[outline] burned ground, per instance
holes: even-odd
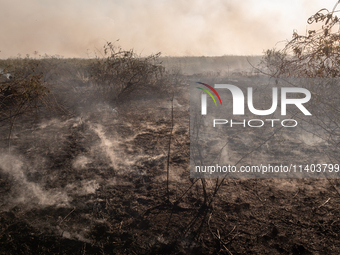
[[[210,204],[204,204],[201,180],[190,179],[189,167],[190,155],[189,122],[189,83],[201,77],[183,75],[180,86],[176,86],[176,104],[171,118],[171,100],[166,96],[144,96],[137,93],[123,104],[116,106],[101,102],[83,103],[81,99],[86,86],[70,87],[71,97],[66,89],[58,90],[67,110],[61,113],[42,112],[38,119],[24,117],[17,121],[12,136],[11,151],[8,152],[7,142],[8,126],[1,126],[0,183],[0,254],[312,254],[338,254],[340,249],[339,233],[340,229],[340,182],[336,179],[226,179],[214,197],[211,192],[216,184],[216,180],[206,180]],[[276,137],[272,142],[277,151],[268,149],[271,145],[264,146],[244,160],[254,163],[259,158],[274,160],[286,160],[295,155],[292,150],[300,151],[298,156],[308,162],[309,158],[319,155],[318,145],[304,143],[294,131],[294,142],[277,143],[285,138],[284,134]],[[238,136],[229,135],[230,155],[236,160],[253,145]],[[167,189],[167,167],[168,147],[172,122],[173,126],[169,164],[169,193]],[[243,79],[257,79],[234,77],[241,84]],[[74,102],[73,94],[79,103]]]

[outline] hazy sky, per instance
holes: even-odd
[[[0,58],[16,57],[19,53],[23,55],[28,54],[32,55],[35,50],[40,54],[59,55],[66,57],[87,57],[88,52],[92,57],[94,50],[102,48],[106,41],[115,41],[119,39],[118,45],[126,49],[133,49],[143,55],[160,52],[165,56],[179,56],[183,55],[196,56],[207,55],[212,56],[228,54],[239,55],[259,55],[266,49],[275,47],[276,43],[283,40],[290,39],[294,28],[303,35],[307,27],[307,18],[322,8],[332,9],[337,1],[331,0],[147,0],[44,0],[0,0]]]

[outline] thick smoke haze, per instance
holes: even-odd
[[[272,0],[212,0],[208,1],[198,0],[181,1],[177,0],[142,1],[136,0],[119,1],[115,0],[102,0],[98,1],[88,0],[62,0],[58,1],[46,0],[0,0],[0,58],[5,58],[28,54],[32,56],[34,51],[42,55],[46,54],[51,55],[57,54],[66,57],[93,57],[95,49],[99,49],[108,41],[115,41],[119,39],[119,45],[126,49],[133,49],[143,55],[160,52],[164,55],[181,56],[205,55],[210,56],[229,54],[238,55],[259,55],[266,49],[274,47],[277,42],[290,39],[294,29],[301,33],[305,31],[307,27],[306,19],[321,8],[332,9],[336,1],[306,0],[295,1],[291,0],[284,1]]]

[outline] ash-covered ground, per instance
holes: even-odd
[[[189,83],[199,81],[210,83],[232,82],[238,84],[249,80],[261,85],[265,79],[260,75],[248,76],[239,72],[231,73],[226,73],[181,74],[174,91],[174,99],[161,93],[133,94],[123,103],[116,105],[105,102],[84,100],[84,95],[91,95],[86,78],[77,75],[77,82],[68,76],[58,80],[59,87],[54,90],[56,99],[63,102],[63,111],[56,112],[43,110],[35,116],[23,117],[16,121],[11,136],[10,149],[8,145],[8,124],[1,125],[0,184],[0,254],[325,254],[339,254],[340,214],[340,182],[336,179],[225,179],[221,184],[221,179],[190,179],[189,163],[190,159],[189,121],[190,117]],[[291,131],[287,134],[282,131],[262,147],[247,156],[243,162],[255,164],[262,160],[285,161],[298,153],[303,162],[309,162],[310,157],[322,156],[320,150],[322,143],[310,134]],[[234,163],[253,148],[253,144],[264,137],[263,131],[257,134],[252,133],[253,142],[241,135],[230,134],[227,156]],[[289,135],[295,141],[286,141]]]

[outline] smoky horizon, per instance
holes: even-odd
[[[279,42],[290,39],[294,29],[303,34],[307,27],[306,19],[324,7],[330,9],[334,6],[334,1],[287,1],[283,2],[263,0],[259,1],[222,1],[216,0],[207,2],[194,0],[184,2],[176,1],[155,1],[141,2],[133,0],[121,2],[117,1],[81,1],[77,0],[67,1],[6,1],[1,0],[0,5],[0,59],[12,58],[28,54],[33,57],[49,55],[58,56],[64,58],[93,58],[101,52],[102,46],[107,42],[115,42],[124,49],[133,49],[138,54],[145,56],[161,52],[163,56],[202,56],[245,55],[262,55],[264,50],[283,46]]]

